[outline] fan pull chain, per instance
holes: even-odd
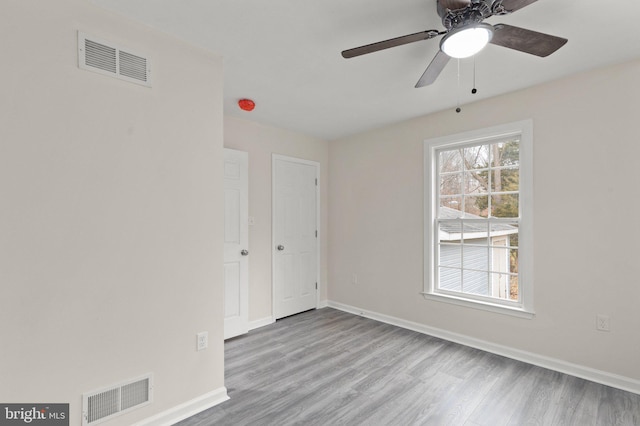
[[[476,57],[474,54],[473,61],[473,87],[471,91],[472,94],[476,94],[477,93],[476,84]]]
[[[460,113],[461,112],[460,101],[460,60],[458,57],[457,62],[457,92],[456,90],[457,98],[457,102],[456,113]]]

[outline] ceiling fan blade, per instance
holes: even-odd
[[[416,33],[395,38],[358,47],[346,50],[341,53],[344,58],[350,58],[398,46],[432,38],[444,33],[437,30],[428,30],[422,32]]]
[[[450,57],[440,50],[439,50],[417,83],[416,82],[415,88],[418,88],[432,84],[437,78],[440,74],[449,61]]]
[[[531,54],[541,57],[545,57],[553,53],[566,44],[568,40],[567,39],[504,24],[498,24],[494,26],[494,33],[490,43]]]
[[[513,12],[525,7],[537,1],[538,0],[503,0],[502,5],[507,12]]]

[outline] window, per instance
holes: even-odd
[[[533,315],[532,266],[532,121],[525,121],[488,129],[425,141],[425,297],[473,307],[528,317]]]

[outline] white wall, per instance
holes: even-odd
[[[224,117],[224,143],[225,147],[249,152],[249,216],[255,217],[255,225],[249,227],[249,266],[249,321],[254,322],[272,318],[272,235],[271,231],[272,219],[271,161],[273,153],[320,162],[320,201],[321,205],[320,230],[320,299],[324,301],[327,295],[328,199],[328,142],[290,131],[260,124],[247,120],[229,116]]]
[[[622,376],[636,380],[640,379],[640,319],[639,252],[636,243],[640,238],[638,168],[640,153],[637,122],[640,109],[640,60],[582,74],[526,90],[463,106],[461,114],[447,110],[330,143],[329,234],[329,300],[497,344]],[[427,300],[421,296],[423,281],[423,140],[531,118],[534,123],[535,319],[529,320]],[[595,331],[595,320],[598,313],[611,316],[610,333]],[[353,272],[359,275],[358,285],[350,283]]]
[[[71,425],[81,424],[81,394],[150,372],[155,373],[155,403],[104,425],[127,425],[223,387],[222,242],[222,60],[79,0],[4,0],[0,17],[0,53],[4,59],[0,74],[0,315],[0,402],[58,402],[71,404]],[[77,29],[149,55],[153,61],[153,89],[77,69]],[[195,333],[208,330],[210,349],[195,352]]]

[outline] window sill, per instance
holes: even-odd
[[[513,307],[462,298],[453,296],[423,292],[422,294],[425,299],[452,304],[460,306],[502,314],[527,319],[532,319],[535,317],[535,313],[518,307]]]

